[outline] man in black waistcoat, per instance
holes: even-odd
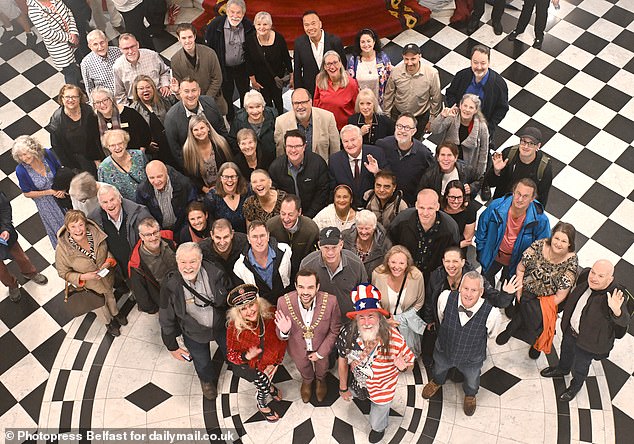
[[[464,275],[458,291],[451,291],[447,290],[440,294],[437,308],[440,325],[434,352],[434,360],[433,377],[423,389],[422,394],[423,398],[428,399],[432,398],[445,382],[449,370],[455,366],[464,376],[463,389],[465,394],[463,406],[464,413],[468,416],[472,416],[476,409],[476,396],[479,386],[481,368],[486,357],[487,336],[494,337],[500,325],[501,317],[499,310],[495,310],[489,302],[482,298],[484,291],[484,278],[477,271],[470,271]]]
[[[577,284],[566,300],[561,325],[563,336],[559,362],[557,366],[548,367],[541,371],[542,377],[562,377],[572,371],[573,378],[569,386],[559,397],[560,401],[570,402],[580,390],[587,376],[592,360],[607,358],[614,345],[614,339],[624,337],[631,317],[628,308],[628,298],[624,297],[623,289],[614,283],[614,266],[608,260],[598,260],[590,270],[584,270],[577,279]]]

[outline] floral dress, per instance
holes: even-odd
[[[136,191],[138,185],[147,179],[145,168],[147,160],[143,152],[139,150],[128,150],[132,160],[130,171],[126,172],[120,170],[109,155],[99,166],[98,171],[98,181],[110,184],[116,187],[124,198],[135,201]]]
[[[46,195],[33,199],[36,205],[40,217],[54,250],[57,246],[57,233],[64,223],[64,215],[54,196],[50,195]],[[23,164],[35,187],[39,190],[48,190],[52,189],[54,177],[47,160],[43,159],[46,169],[46,176],[41,176],[29,165]]]

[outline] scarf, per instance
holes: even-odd
[[[121,129],[121,123],[120,114],[118,108],[114,102],[113,107],[112,116],[109,123],[106,119],[100,112],[97,112],[100,135],[103,135],[107,130],[116,129]]]

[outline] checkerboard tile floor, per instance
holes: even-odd
[[[172,360],[161,343],[157,317],[140,313],[128,303],[130,325],[122,329],[122,336],[112,341],[91,314],[73,321],[63,308],[62,282],[53,268],[54,254],[32,202],[20,194],[9,149],[13,139],[22,134],[36,135],[46,146],[50,140],[44,128],[57,105],[53,100],[64,78],[54,69],[41,41],[34,51],[26,49],[24,33],[0,47],[0,189],[12,200],[15,224],[21,236],[19,241],[33,262],[51,281],[45,289],[26,282],[19,305],[9,302],[7,289],[0,289],[0,428],[143,427],[163,426],[189,428],[236,427],[242,442],[366,442],[369,429],[367,422],[368,405],[362,402],[349,404],[336,397],[336,375],[329,376],[330,396],[323,402],[300,403],[299,374],[288,359],[276,377],[286,400],[276,407],[285,417],[275,425],[268,424],[256,413],[253,388],[224,371],[219,383],[220,395],[216,403],[203,400],[192,366]],[[552,223],[561,220],[573,223],[579,232],[577,247],[581,265],[588,266],[599,257],[615,262],[617,278],[634,290],[634,0],[563,0],[559,12],[551,8],[542,52],[532,48],[532,25],[514,43],[494,34],[489,21],[468,37],[463,27],[450,27],[444,18],[385,40],[385,50],[395,64],[401,60],[401,46],[412,41],[421,45],[424,59],[438,68],[444,89],[456,71],[468,65],[469,48],[480,42],[493,48],[490,66],[507,79],[511,109],[496,133],[496,146],[505,147],[518,142],[517,131],[529,123],[541,129],[545,139],[543,149],[553,160],[555,176],[547,210]],[[449,383],[431,402],[421,400],[420,390],[428,378],[422,366],[401,377],[385,440],[392,442],[461,442],[467,439],[485,443],[530,442],[631,442],[634,429],[634,335],[618,341],[608,360],[593,363],[587,385],[570,405],[555,401],[565,382],[540,379],[538,371],[557,358],[541,356],[537,362],[527,359],[525,345],[513,339],[503,347],[490,342],[475,417],[463,416],[461,387]],[[154,42],[168,60],[177,47],[173,37]],[[506,32],[512,31],[519,12],[507,8],[502,21]],[[433,138],[424,142],[434,148]]]

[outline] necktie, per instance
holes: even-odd
[[[471,318],[473,314],[473,311],[467,309],[463,306],[461,304],[458,308],[459,313],[462,312],[466,314],[468,318]]]
[[[360,174],[359,159],[355,159],[354,162],[355,162],[354,169],[354,179],[357,184],[360,179]]]

